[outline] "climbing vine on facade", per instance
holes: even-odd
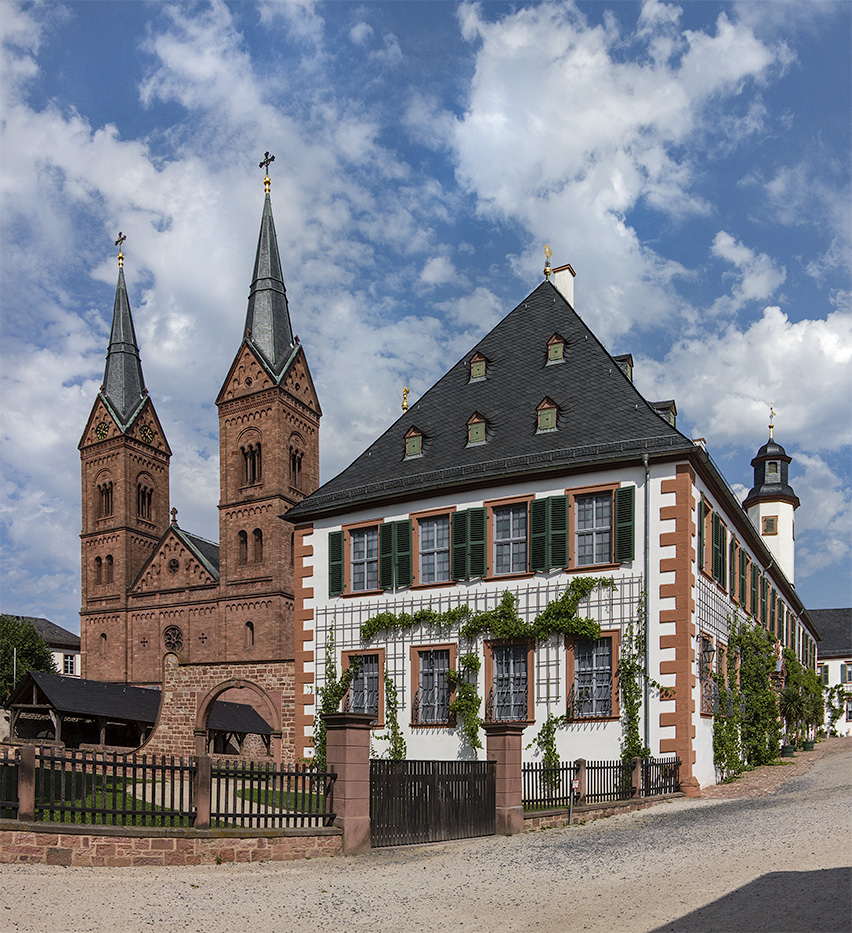
[[[340,703],[348,691],[353,678],[360,669],[361,659],[357,656],[351,657],[349,666],[338,680],[335,656],[335,642],[333,633],[329,631],[326,642],[325,661],[325,685],[317,690],[319,706],[314,717],[313,765],[323,770],[326,765],[327,739],[327,730],[323,714],[339,712]]]
[[[620,697],[623,734],[622,743],[622,759],[627,760],[637,757],[649,757],[651,753],[649,748],[643,744],[640,727],[644,690],[646,684],[656,690],[662,690],[660,684],[649,676],[646,663],[647,631],[645,607],[645,593],[640,598],[636,618],[630,618],[621,633],[617,672]]]
[[[377,736],[377,740],[388,741],[389,756],[390,760],[405,760],[407,752],[407,746],[398,722],[398,692],[392,678],[385,669],[384,676],[385,698],[385,720],[387,728],[387,735]]]
[[[481,666],[479,658],[475,654],[467,653],[459,659],[459,672],[451,668],[448,672],[448,682],[455,695],[449,706],[449,712],[459,721],[462,734],[473,750],[483,748],[479,733],[482,723],[479,713],[482,701],[477,690],[477,676]]]

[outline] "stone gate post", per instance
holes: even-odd
[[[526,724],[515,722],[488,722],[483,724],[486,735],[486,754],[487,760],[496,762],[496,833],[509,835],[522,832],[524,827],[522,799],[522,734]]]
[[[336,821],[343,829],[343,854],[358,854],[368,851],[371,846],[370,807],[370,736],[372,716],[368,714],[342,713],[324,714],[327,731],[326,756],[327,768],[337,773],[333,793]]]

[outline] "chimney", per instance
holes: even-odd
[[[569,263],[552,270],[552,282],[571,307],[574,308],[574,279],[577,275]]]

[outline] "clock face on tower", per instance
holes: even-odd
[[[143,442],[150,444],[152,443],[154,437],[154,433],[152,429],[149,425],[143,425],[140,430],[140,436]]]
[[[101,421],[96,427],[95,432],[98,439],[102,440],[106,438],[109,432],[109,426],[105,421]]]

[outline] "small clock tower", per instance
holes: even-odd
[[[104,379],[78,446],[81,454],[82,486],[81,575],[81,634],[83,666],[82,676],[90,679],[124,680],[128,645],[127,590],[169,524],[169,459],[172,453],[145,386],[124,275],[122,247],[125,238],[119,233],[118,277]]]
[[[789,582],[794,583],[794,556],[795,546],[794,513],[801,503],[789,483],[789,465],[792,459],[781,445],[774,440],[774,411],[770,409],[769,439],[758,451],[751,464],[754,469],[754,484],[743,503],[744,508]]]

